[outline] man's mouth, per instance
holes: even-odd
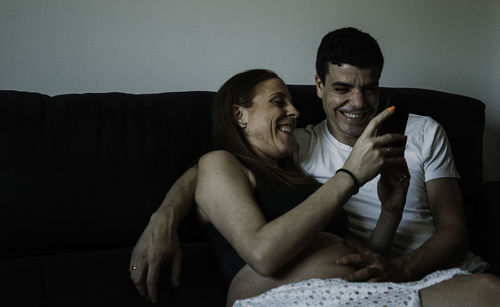
[[[363,115],[364,114],[352,113],[346,112],[342,112],[342,114],[344,114],[347,118],[352,119],[358,119],[362,117]]]
[[[358,120],[362,119],[367,115],[371,113],[369,111],[357,112],[339,111],[341,110],[338,111],[345,116],[348,120]]]

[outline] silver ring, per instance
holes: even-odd
[[[131,270],[132,269],[133,270],[137,270],[137,267],[136,266],[132,266]]]

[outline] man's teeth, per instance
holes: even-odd
[[[280,125],[279,130],[284,131],[282,132],[292,133],[293,131],[292,127],[288,126],[281,126]]]
[[[343,113],[347,118],[356,119],[361,118],[362,116],[362,114],[358,114],[352,113],[343,112]]]

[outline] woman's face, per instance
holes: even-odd
[[[293,133],[299,113],[293,104],[292,98],[286,86],[282,80],[277,78],[264,81],[258,84],[255,89],[255,96],[252,101],[253,105],[249,108],[240,107],[242,120],[248,124],[243,130],[247,140],[255,151],[261,156],[271,161],[276,161],[291,152],[293,143]]]

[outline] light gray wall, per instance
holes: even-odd
[[[120,0],[0,0],[0,88],[40,92],[48,94],[115,91],[139,93],[192,90],[216,90],[226,78],[237,72],[250,68],[263,67],[275,70],[290,84],[313,84],[315,52],[321,38],[327,32],[338,27],[352,25],[369,32],[379,40],[386,58],[386,65],[382,80],[384,86],[418,87],[442,90],[475,97],[484,101],[487,107],[485,139],[485,178],[500,180],[500,104],[500,2],[495,0],[419,0],[310,0],[154,0],[144,1]]]

